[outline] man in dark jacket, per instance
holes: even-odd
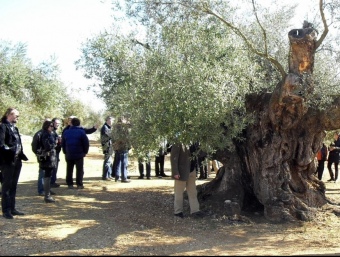
[[[19,111],[14,108],[8,108],[5,113],[1,120],[0,131],[0,164],[2,172],[2,202],[1,200],[2,207],[3,217],[7,219],[13,219],[13,215],[24,215],[24,213],[20,212],[15,209],[15,202],[17,185],[19,178],[22,166],[22,160],[27,161],[28,159],[24,153],[23,154],[23,149],[21,139],[18,128],[14,125],[17,123],[19,116]]]
[[[78,190],[84,188],[83,184],[84,168],[84,158],[88,152],[89,148],[89,141],[84,130],[80,125],[80,120],[77,118],[73,118],[71,122],[72,122],[72,126],[63,133],[62,144],[62,149],[64,153],[66,158],[67,168],[66,182],[71,190],[73,187],[73,170],[75,164],[76,166],[76,182]]]
[[[328,171],[329,169],[330,178],[327,182],[334,181],[335,184],[336,183],[338,178],[338,167],[340,160],[340,139],[339,134],[340,133],[336,132],[334,134],[334,143],[331,144],[329,148],[328,164],[327,165]],[[332,166],[334,163],[335,173],[335,177],[332,170]]]

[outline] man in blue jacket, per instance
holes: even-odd
[[[87,136],[84,130],[80,125],[80,120],[77,118],[73,118],[71,122],[72,126],[68,129],[64,131],[63,135],[62,146],[63,153],[65,154],[67,166],[66,182],[68,186],[68,188],[72,189],[74,188],[73,184],[73,172],[74,164],[76,167],[76,179],[77,189],[84,189],[83,183],[84,169],[84,158],[88,152],[89,148],[89,141]]]

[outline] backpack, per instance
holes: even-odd
[[[36,155],[41,154],[43,146],[42,148],[42,145],[41,140],[42,130],[40,130],[34,134],[31,145],[32,149],[32,150]]]

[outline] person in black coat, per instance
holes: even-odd
[[[45,195],[44,200],[47,203],[51,203],[56,201],[51,196],[51,190],[50,192],[51,185],[51,177],[53,170],[58,166],[58,160],[56,148],[58,142],[54,135],[54,125],[52,121],[47,120],[43,124],[42,129],[41,140],[42,152],[40,156],[39,154],[38,160],[39,164],[39,168],[45,171],[44,176],[44,191]]]
[[[13,219],[13,215],[24,215],[24,213],[20,212],[15,208],[16,200],[16,195],[17,185],[19,178],[22,166],[22,160],[27,161],[28,159],[23,152],[23,148],[18,128],[14,125],[17,123],[19,116],[19,111],[14,108],[8,108],[3,116],[1,120],[0,131],[0,163],[2,174],[2,186],[1,203],[2,207],[3,217],[7,219]]]
[[[335,184],[338,178],[338,168],[340,157],[340,140],[338,132],[334,133],[334,143],[331,144],[329,148],[328,162],[327,167],[329,171],[330,177],[331,178],[327,181],[329,182],[334,180]],[[332,170],[332,166],[334,163],[335,173],[335,177]]]

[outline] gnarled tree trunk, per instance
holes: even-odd
[[[324,130],[332,130],[340,127],[340,111],[337,107],[340,103],[337,98],[329,110],[319,111],[307,107],[306,102],[314,87],[312,76],[316,46],[316,32],[306,22],[303,29],[296,29],[289,32],[290,47],[289,72],[277,86],[273,94],[249,95],[246,101],[247,111],[253,113],[256,121],[247,128],[244,134],[246,141],[235,143],[235,153],[225,152],[219,153],[218,158],[224,165],[215,179],[211,182],[203,185],[200,189],[200,197],[216,196],[223,200],[235,199],[244,207],[256,199],[264,208],[264,214],[267,219],[275,222],[297,220],[311,220],[316,209],[327,203],[327,199],[325,195],[325,184],[312,174],[316,171],[315,155],[321,147],[325,134]]]

